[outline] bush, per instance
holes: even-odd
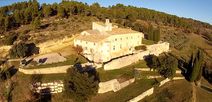
[[[145,50],[143,51],[147,50],[147,47],[143,45],[139,46],[137,46],[136,45],[135,50]]]
[[[16,34],[12,34],[12,35],[7,36],[4,41],[4,44],[7,45],[13,45],[14,41],[16,40],[18,36]]]
[[[74,101],[77,101],[82,102],[87,101],[93,96],[97,94],[98,88],[99,79],[98,74],[95,69],[95,68],[88,67],[82,68],[80,64],[75,64],[73,68],[69,68],[67,71],[67,76],[64,83],[65,87],[65,93],[66,95],[71,97]]]
[[[11,58],[21,58],[33,55],[34,54],[38,54],[39,53],[39,49],[40,48],[36,47],[37,46],[33,43],[28,44],[21,42],[15,45],[10,49],[9,54]]]

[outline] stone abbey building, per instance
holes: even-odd
[[[135,46],[143,45],[142,44],[142,39],[144,38],[144,34],[140,32],[132,30],[128,28],[118,28],[117,26],[113,26],[107,18],[105,23],[101,22],[93,22],[92,25],[92,29],[81,32],[81,34],[75,38],[74,42],[74,46],[81,46],[83,49],[83,55],[88,58],[88,59],[97,63],[107,62],[108,61],[114,58],[115,58],[129,54],[132,54],[134,50]]]

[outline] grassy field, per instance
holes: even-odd
[[[141,102],[191,102],[191,98],[192,96],[191,92],[192,92],[191,84],[185,80],[179,80],[177,81],[173,81],[169,82],[163,86],[156,89],[154,93],[151,95],[147,97],[140,101]]]
[[[107,81],[115,78],[119,78],[124,76],[125,77],[129,77],[127,78],[132,77],[134,77],[134,68],[146,68],[147,66],[146,67],[146,62],[142,60],[140,61],[138,61],[138,62],[122,68],[120,69],[106,71],[102,68],[96,70],[99,72],[100,77],[100,81]]]
[[[143,79],[139,80],[135,80],[137,81],[131,84],[125,88],[121,89],[120,91],[114,92],[110,92],[102,94],[98,94],[98,95],[92,98],[91,102],[126,102],[131,99],[137,96],[142,93],[148,89],[150,89],[153,85],[155,82],[155,80],[151,79]],[[163,79],[157,79],[160,81]]]

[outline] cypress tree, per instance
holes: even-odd
[[[203,66],[202,67],[203,63],[203,56],[204,58],[202,51],[200,50],[198,50],[198,52],[193,62],[193,64],[191,68],[192,68],[192,70],[189,78],[191,82],[196,81],[197,81],[198,76],[201,71]]]

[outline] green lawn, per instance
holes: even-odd
[[[61,74],[40,74],[41,78],[41,81],[44,82],[49,82],[61,80],[64,80],[65,76],[67,75],[63,73],[59,73]],[[24,80],[29,80],[27,81],[31,80],[31,76],[33,75],[28,75],[18,72],[17,74],[18,78]]]
[[[156,89],[154,93],[151,95],[146,97],[142,100],[138,101],[141,102],[191,102],[192,93],[192,89],[191,85],[188,81],[184,80],[176,80],[178,81],[173,81],[167,82],[170,84],[166,84]],[[196,101],[199,102],[210,102],[208,101],[203,101],[201,98],[201,101]],[[206,99],[210,97],[205,97]]]
[[[67,60],[63,62],[61,62],[50,64],[44,64],[33,67],[29,67],[26,69],[30,69],[33,68],[31,69],[36,68],[41,68],[54,67],[68,65],[72,65],[76,63],[77,62],[75,62],[78,57],[78,62],[85,63],[88,61],[83,57],[80,55],[79,55],[75,54],[77,55],[73,54],[71,55],[67,57],[66,56]]]
[[[132,68],[146,68],[147,66],[146,67],[146,62],[142,60],[140,61],[139,61],[136,63],[134,63],[128,66],[124,67],[120,69],[118,69],[106,71],[102,68],[96,70],[99,72],[100,80],[101,81],[106,81],[116,78],[125,77],[129,78],[130,77],[134,77],[134,69]]]
[[[119,91],[115,92],[110,92],[102,94],[99,94],[93,98],[91,102],[126,102],[131,99],[139,95],[145,91],[149,89],[154,85],[155,81],[154,79],[142,79],[140,80],[136,80],[135,82],[124,88]],[[163,80],[161,79],[163,78],[159,79],[157,80],[159,81]]]

